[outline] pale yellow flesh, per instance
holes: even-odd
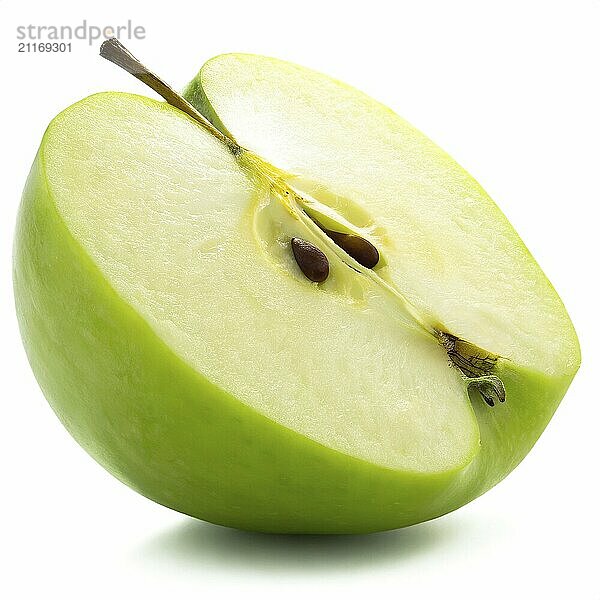
[[[306,280],[293,260],[288,239],[297,234],[317,243],[314,233],[292,216],[258,179],[246,175],[226,148],[182,113],[162,103],[126,94],[98,94],[75,105],[57,117],[48,130],[42,152],[50,191],[66,224],[115,289],[175,352],[211,381],[266,416],[326,446],[382,466],[408,471],[437,472],[457,469],[467,464],[479,447],[478,428],[461,379],[440,346],[420,330],[408,326],[389,295],[371,281],[344,265],[334,253],[324,247],[331,264],[331,277],[320,287]]]
[[[289,182],[354,223],[355,229],[373,241],[384,254],[388,266],[381,271],[410,302],[441,327],[519,365],[549,375],[573,375],[580,361],[576,334],[558,296],[505,217],[477,183],[442,150],[390,110],[360,92],[321,74],[281,61],[256,55],[222,55],[209,61],[185,93],[192,103],[203,108],[224,131],[230,131],[242,146],[247,147],[290,175]]]

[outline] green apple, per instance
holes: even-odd
[[[30,362],[46,397],[69,432],[102,466],[145,496],[174,509],[222,525],[271,532],[366,532],[407,526],[455,510],[495,485],[523,459],[548,423],[581,362],[577,338],[561,300],[501,211],[461,166],[395,113],[358,91],[318,73],[277,60],[247,55],[224,55],[209,61],[184,92],[193,108],[111,40],[104,54],[159,91],[171,104],[129,94],[103,92],[76,103],[55,118],[46,131],[25,188],[16,231],[14,279],[18,318]]]

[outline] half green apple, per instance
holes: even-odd
[[[339,81],[285,62],[252,55],[222,55],[207,62],[184,95],[215,127],[166,103],[123,93],[100,93],[74,104],[54,119],[46,132],[25,189],[16,234],[14,281],[19,322],[32,367],[48,400],[68,430],[91,455],[117,477],[154,501],[208,521],[240,528],[274,532],[365,532],[407,526],[454,510],[492,487],[518,464],[541,434],[577,371],[580,359],[577,337],[560,299],[503,214],[473,179],[444,152],[389,109]],[[308,279],[291,240],[301,240],[324,255],[329,273],[319,284]],[[344,240],[366,241],[377,250],[376,263],[367,266]]]

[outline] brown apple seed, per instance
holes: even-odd
[[[294,257],[299,267],[305,276],[310,280],[317,283],[325,281],[329,274],[329,263],[327,258],[323,252],[311,243],[301,238],[294,237],[291,241],[291,245]]]
[[[365,267],[371,269],[375,267],[379,261],[380,256],[378,250],[372,243],[358,235],[332,231],[323,228],[323,230],[335,243],[360,264]]]

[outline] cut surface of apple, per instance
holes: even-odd
[[[234,54],[210,59],[184,94],[224,131],[231,132],[238,142],[289,174],[289,183],[348,219],[356,229],[373,241],[387,258],[386,275],[409,300],[428,313],[449,332],[522,365],[551,374],[571,373],[578,364],[578,340],[557,294],[502,213],[473,178],[435,144],[387,108],[346,85],[318,73],[282,61],[259,56]]]
[[[82,100],[59,115],[48,127],[25,189],[15,244],[15,291],[21,330],[32,366],[47,398],[69,431],[101,464],[142,494],[182,512],[222,524],[269,532],[357,532],[396,528],[439,516],[464,504],[497,483],[525,456],[552,416],[580,364],[577,337],[558,296],[504,216],[475,181],[433,143],[381,104],[337,81],[282,61],[247,55],[225,55],[209,61],[184,92],[187,98],[242,149],[237,153],[181,111],[165,103],[129,94],[101,93]],[[294,239],[325,254],[329,275],[320,283],[310,282],[291,246]],[[368,269],[345,240],[367,240],[376,254]]]
[[[49,129],[43,155],[49,190],[66,225],[120,296],[138,312],[174,352],[213,383],[266,416],[325,445],[384,466],[419,471],[440,471],[460,467],[472,456],[478,445],[478,429],[460,377],[450,368],[443,349],[419,331],[389,319],[395,305],[372,283],[331,255],[334,273],[320,289],[307,282],[294,262],[288,247],[293,235],[314,239],[314,235],[292,216],[258,179],[247,176],[224,146],[187,117],[162,102],[119,94],[101,94],[85,100],[64,112]]]

